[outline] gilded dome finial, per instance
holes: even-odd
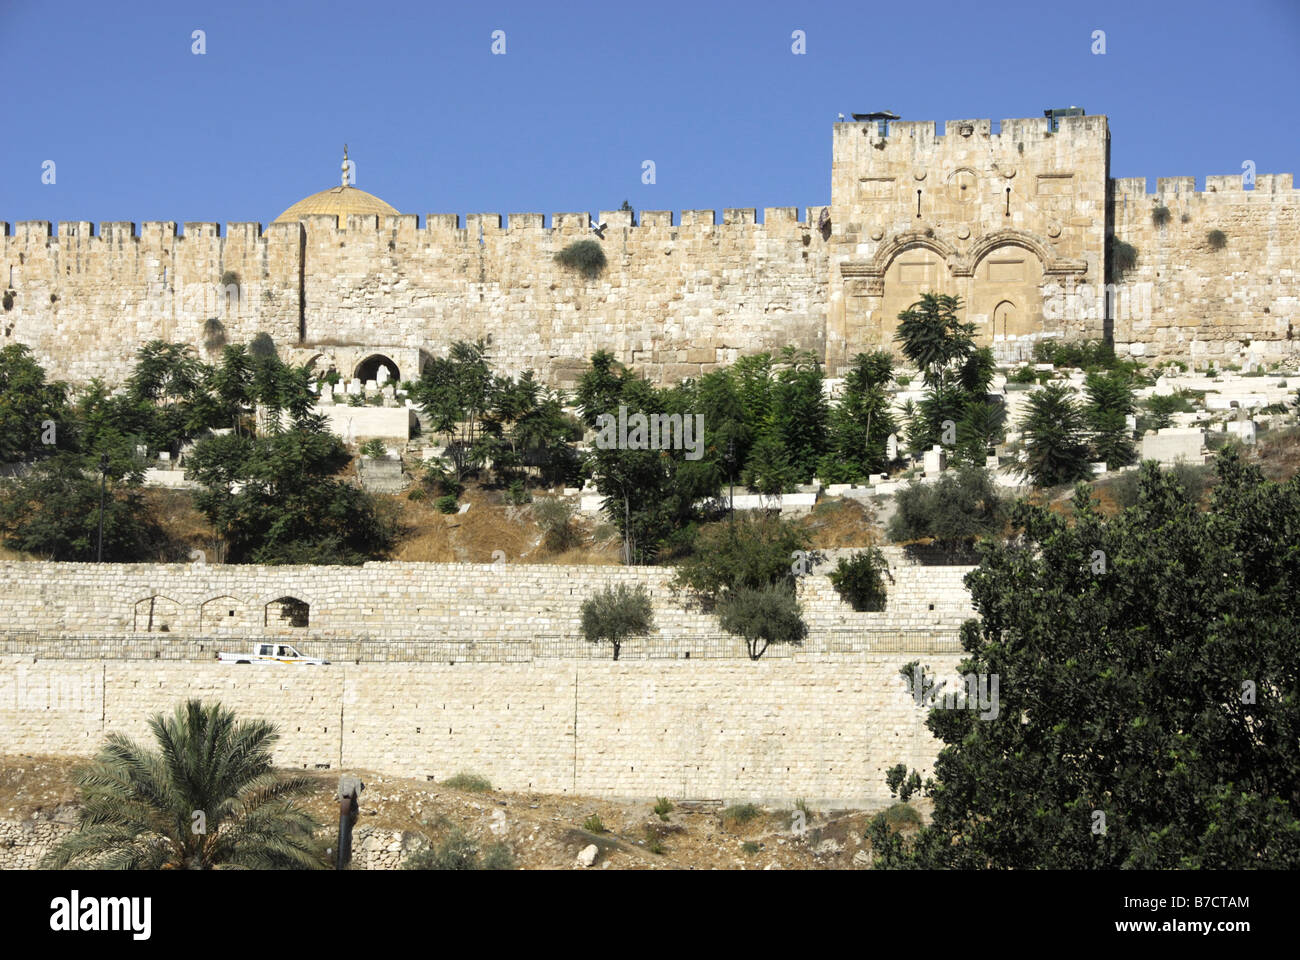
[[[349,180],[349,172],[348,149],[347,145],[345,143],[344,154],[342,165],[342,186],[348,186]]]

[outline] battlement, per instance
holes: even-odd
[[[1009,118],[1000,121],[996,133],[991,118],[971,118],[942,121],[913,121],[897,120],[888,122],[886,135],[882,136],[877,121],[845,121],[834,124],[835,139],[863,137],[873,145],[883,140],[886,151],[892,143],[909,142],[908,150],[951,141],[972,140],[1010,141],[1018,144],[1055,138],[1074,139],[1088,139],[1108,136],[1108,121],[1105,115],[1058,117],[1056,131],[1052,131],[1047,117]]]
[[[131,241],[152,244],[183,244],[188,240],[239,239],[246,243],[279,239],[296,239],[304,227],[308,235],[372,233],[415,240],[422,236],[462,242],[477,241],[480,235],[580,236],[590,234],[593,222],[590,212],[552,212],[550,228],[545,225],[545,214],[534,212],[464,214],[446,213],[425,213],[423,227],[418,215],[349,215],[342,224],[337,216],[321,214],[304,217],[302,229],[295,223],[227,222],[185,222],[180,230],[176,221],[129,222],[51,221],[0,222],[0,239],[11,238],[20,246],[44,245],[52,241],[100,242],[121,245]],[[642,232],[656,233],[687,228],[767,228],[784,236],[815,226],[824,205],[808,205],[808,218],[799,220],[799,206],[765,207],[761,223],[756,208],[724,208],[720,223],[715,209],[688,209],[676,214],[672,211],[642,210],[636,223],[630,210],[600,210],[598,222],[606,223],[605,232],[626,230],[632,238]]]
[[[1239,198],[1246,199],[1252,194],[1269,195],[1296,195],[1293,173],[1277,173],[1273,174],[1256,174],[1253,191],[1246,188],[1241,174],[1209,175],[1205,176],[1205,190],[1196,190],[1196,177],[1186,176],[1157,178],[1154,192],[1148,189],[1148,177],[1116,178],[1111,180],[1113,195],[1118,199],[1147,197],[1154,200],[1178,195],[1236,194]]]

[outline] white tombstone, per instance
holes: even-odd
[[[1252,444],[1256,442],[1256,423],[1251,420],[1240,420],[1226,424],[1226,432],[1239,438],[1243,444]]]
[[[937,476],[946,468],[946,454],[942,447],[936,443],[930,450],[925,452],[923,456],[924,473],[926,477]]]
[[[389,381],[391,375],[389,368],[385,365],[381,365],[378,369],[376,376],[376,384],[381,387]]]
[[[1131,432],[1136,431],[1137,423],[1136,415],[1132,414],[1129,414],[1125,416],[1126,429]]]
[[[363,390],[361,381],[354,379],[348,381],[346,385],[346,393],[350,396],[357,396],[362,394]]]
[[[886,444],[886,458],[889,462],[898,458],[898,440],[896,434],[892,433],[887,437]]]
[[[997,470],[1000,465],[1000,460],[998,456],[994,455],[986,456],[985,468],[991,470]]]

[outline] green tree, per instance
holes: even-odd
[[[860,352],[854,359],[853,365],[845,374],[843,392],[839,402],[829,412],[828,435],[829,452],[821,458],[816,474],[824,482],[855,482],[865,480],[870,474],[882,471],[886,463],[886,445],[888,436],[896,431],[897,424],[891,410],[891,398],[886,389],[893,376],[893,358],[886,350],[869,354]]]
[[[493,402],[496,385],[486,356],[487,346],[484,340],[475,342],[459,341],[452,344],[447,358],[436,358],[428,364],[410,390],[411,397],[431,420],[433,430],[445,437],[449,456],[455,468],[457,481],[463,479],[466,473],[477,468],[482,449],[478,447],[484,420]]]
[[[1122,371],[1107,373],[1092,373],[1087,376],[1085,386],[1087,398],[1084,410],[1085,419],[1092,436],[1092,456],[1098,461],[1105,462],[1112,469],[1130,464],[1137,458],[1131,430],[1127,427],[1127,417],[1134,414],[1136,408],[1131,378]]]
[[[720,624],[727,632],[744,638],[750,660],[758,660],[772,643],[800,645],[807,636],[807,629],[792,583],[778,583],[757,587],[740,586],[729,590],[718,600],[717,609]]]
[[[674,590],[688,589],[707,602],[716,602],[725,591],[745,587],[758,588],[780,584],[792,584],[795,567],[800,556],[807,559],[808,533],[788,520],[764,513],[740,515],[732,520],[708,525],[701,530],[693,553],[679,562],[673,582]]]
[[[211,869],[216,868],[295,869],[324,867],[322,852],[312,833],[320,826],[297,802],[314,787],[304,775],[278,775],[272,767],[272,748],[279,738],[274,726],[263,720],[241,721],[220,705],[192,700],[178,707],[171,718],[156,714],[148,722],[158,749],[149,750],[121,734],[111,734],[93,762],[74,775],[80,796],[78,828],[55,847],[42,865],[48,868],[131,869]]]
[[[195,504],[223,538],[227,562],[279,563],[358,563],[383,556],[392,544],[392,526],[371,495],[336,476],[352,460],[340,438],[327,431],[323,418],[307,415],[285,430],[260,437],[225,435],[200,439],[187,461],[186,477],[200,482],[204,489],[195,494]]]
[[[10,344],[0,349],[0,462],[12,462],[70,446],[71,431],[67,422],[66,389],[62,383],[47,383],[44,370],[24,344]],[[54,439],[54,444],[46,443],[44,439]]]
[[[974,339],[974,325],[961,322],[956,315],[962,304],[958,297],[924,292],[919,300],[900,314],[895,336],[905,357],[919,368],[926,385],[932,387],[942,385],[954,372],[954,364],[962,363],[975,352]]]
[[[1025,446],[1025,458],[1020,468],[1023,476],[1031,477],[1038,486],[1047,487],[1072,482],[1089,477],[1089,456],[1084,415],[1076,401],[1072,390],[1065,383],[1053,382],[1033,392],[1028,399],[1025,415],[1020,424]]]
[[[1141,468],[1138,502],[1110,519],[1102,516],[1083,485],[1077,488],[1071,517],[1023,501],[1015,511],[1016,540],[986,548],[981,566],[966,578],[979,618],[962,626],[963,674],[999,678],[999,710],[990,718],[970,709],[931,709],[926,725],[943,744],[927,791],[935,804],[931,823],[908,840],[890,834],[878,820],[870,830],[878,867],[999,869],[1294,869],[1300,866],[1300,699],[1295,663],[1300,659],[1300,560],[1293,533],[1300,528],[1300,479],[1273,483],[1243,460],[1235,443],[1218,453],[1217,480],[1208,512],[1199,509],[1174,478],[1148,463]]]
[[[36,463],[27,474],[0,487],[0,533],[7,547],[51,561],[93,561],[98,558],[100,479],[97,461],[66,450]],[[115,472],[111,462],[105,489],[103,531],[103,559],[109,562],[129,562],[143,560],[160,540],[161,532],[144,509],[139,472]]]
[[[606,587],[585,600],[581,607],[581,632],[586,641],[593,644],[608,643],[612,646],[614,660],[618,659],[622,644],[631,637],[647,635],[655,628],[650,598],[645,586],[640,584],[630,589],[625,583],[612,587]]]

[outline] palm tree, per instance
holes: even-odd
[[[974,339],[974,324],[960,322],[956,313],[962,306],[959,298],[948,295],[923,293],[920,300],[898,315],[899,322],[894,339],[900,342],[903,355],[920,369],[925,384],[932,387],[940,385],[944,380],[949,364],[956,360],[963,361],[975,352]]]
[[[279,737],[273,725],[263,720],[237,722],[233,711],[193,699],[177,708],[171,719],[158,714],[148,720],[159,750],[146,750],[122,734],[112,734],[92,763],[75,771],[82,802],[78,829],[53,848],[42,865],[47,868],[127,869],[318,868],[326,865],[312,834],[320,825],[295,801],[313,786],[308,777],[276,775],[271,762],[271,748]]]

